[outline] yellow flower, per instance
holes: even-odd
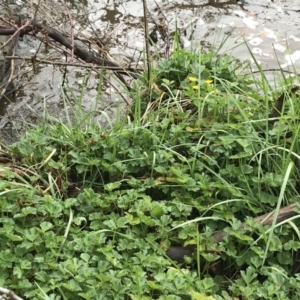
[[[207,84],[210,84],[214,81],[210,79],[206,79],[208,80],[205,80],[206,85]]]
[[[197,80],[198,79],[194,77],[190,77],[188,78],[190,82],[196,82]]]
[[[192,88],[195,90],[199,90],[199,86],[198,85],[194,85]]]

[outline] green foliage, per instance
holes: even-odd
[[[258,299],[298,299],[300,295],[297,257],[300,247],[297,215],[280,226],[275,224],[264,226],[253,220],[257,216],[280,208],[278,204],[297,203],[299,195],[299,169],[291,166],[298,165],[299,141],[295,115],[291,109],[274,124],[268,121],[269,110],[264,99],[274,92],[268,91],[263,97],[251,85],[256,81],[250,77],[240,77],[235,69],[242,66],[228,57],[219,57],[212,54],[198,54],[177,50],[168,61],[162,62],[152,76],[158,89],[140,97],[141,85],[131,92],[135,97],[134,120],[117,124],[108,130],[92,124],[70,128],[62,124],[44,124],[24,135],[20,141],[11,147],[11,152],[23,165],[19,172],[12,168],[1,168],[0,195],[0,261],[1,265],[0,286],[5,286],[30,299],[231,299],[235,298]],[[195,251],[181,266],[169,259],[165,251],[172,245],[195,245]],[[214,233],[223,230],[226,236],[216,244]],[[148,107],[141,119],[139,105],[146,100]],[[163,89],[164,97],[159,96],[159,89]],[[298,101],[296,96],[291,101]]]

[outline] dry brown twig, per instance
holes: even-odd
[[[2,47],[1,45],[0,50],[2,49],[12,41],[13,41],[14,38],[18,38],[17,37],[23,29],[24,29],[30,25],[30,22],[28,21],[26,21],[25,24],[18,28],[16,30],[6,42],[2,44]]]
[[[151,71],[150,56],[150,47],[148,37],[149,37],[148,20],[148,12],[146,0],[143,0],[143,4],[144,20],[144,33],[145,37],[146,55],[147,67],[148,79],[149,84],[150,82]]]
[[[70,23],[71,31],[71,57],[70,62],[73,62],[74,58],[74,28],[72,16],[68,7],[64,1],[63,0],[59,0],[60,3],[64,6],[67,11]]]
[[[87,68],[91,68],[95,70],[100,69],[106,69],[114,71],[126,71],[127,69],[128,68],[121,67],[107,66],[97,65],[89,63],[90,64],[84,63],[74,63],[58,61],[43,59],[36,58],[35,61],[41,63],[52,65],[65,66],[70,66]],[[11,55],[13,56],[5,56],[6,59],[17,59],[27,61],[31,61],[33,57],[29,56],[15,56]],[[135,68],[135,72],[136,71],[142,72],[144,70],[142,69]],[[129,68],[127,72],[130,72]]]
[[[124,22],[119,23],[110,33],[109,33],[102,39],[104,44],[106,44],[112,39],[112,35],[119,29],[123,26],[124,26]]]
[[[3,294],[1,295],[5,295],[11,300],[22,300],[24,299],[18,296],[11,290],[1,287],[0,288],[0,295]]]
[[[15,67],[15,63],[14,59],[11,60],[10,69],[10,73],[9,77],[0,93],[0,101],[5,94],[10,83],[12,83],[14,75]],[[15,53],[15,48],[14,46],[13,53],[14,55]]]
[[[18,27],[16,23],[15,22],[11,22],[11,20],[8,20],[2,17],[0,17],[0,21],[2,21],[2,22],[7,24],[14,28],[15,29],[19,28]]]

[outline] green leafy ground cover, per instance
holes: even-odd
[[[131,118],[126,116],[105,129],[89,121],[93,115],[83,115],[78,104],[76,124],[47,121],[27,133],[8,150],[14,164],[2,164],[0,187],[1,224],[0,231],[0,285],[15,291],[19,296],[29,299],[300,299],[299,254],[300,238],[298,214],[277,224],[276,220],[266,227],[253,219],[265,213],[279,213],[279,208],[299,201],[299,94],[289,92],[292,86],[288,79],[274,87],[270,86],[263,73],[258,81],[247,66],[227,56],[218,56],[214,53],[191,53],[177,49],[169,60],[163,60],[151,75],[151,83],[143,79],[136,82],[130,96],[134,101]],[[194,252],[180,264],[167,257],[166,252],[169,247],[194,245]],[[223,230],[227,235],[217,243],[213,235]],[[285,98],[279,113],[276,109],[280,95]]]

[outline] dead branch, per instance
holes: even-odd
[[[0,35],[8,36],[9,35],[13,35],[16,31],[18,29],[12,28],[8,29],[0,28]]]
[[[102,66],[115,72],[121,74],[133,77],[138,78],[136,70],[131,69],[130,71],[114,62],[97,56],[90,52],[81,48],[74,42],[74,54],[79,58],[83,60],[88,63],[94,63],[100,66]],[[68,49],[72,51],[73,47],[72,43],[69,39],[65,37],[58,31],[45,24],[39,22],[35,22],[31,21],[30,26],[27,25],[22,31],[22,34],[29,34],[35,28],[45,33],[46,32],[51,39],[64,46]],[[0,29],[0,35],[9,35],[14,34],[17,29],[13,28],[9,29]],[[124,79],[122,79],[118,76],[120,80],[124,83]]]
[[[167,256],[176,261],[180,263],[184,261],[184,255],[190,256],[197,249],[196,245],[189,245],[185,247],[181,246],[171,246],[166,252]],[[289,205],[280,209],[276,220],[276,224],[288,219],[298,214],[294,209],[297,208],[297,204],[296,203]],[[260,216],[254,219],[254,223],[259,223],[262,225],[271,225],[273,221],[274,217],[273,211],[272,213],[267,213]],[[216,233],[212,236],[216,243],[219,243],[226,237],[227,233],[223,230]],[[239,228],[244,228],[249,223],[243,222]]]
[[[122,74],[128,75],[128,74],[122,67],[117,64],[113,62],[96,56],[92,53],[79,47],[78,45],[74,44],[74,53],[75,55],[88,63],[93,63],[107,67],[109,67],[116,68],[120,70],[122,69],[125,71],[117,71]],[[36,23],[35,26],[40,30],[44,30],[48,32],[48,36],[63,45],[70,50],[72,50],[72,43],[60,33],[56,30],[44,24],[40,23]]]
[[[2,35],[11,35],[11,36],[6,42],[1,45],[0,50],[7,46],[12,41],[15,46],[18,37],[21,31],[25,29],[28,25],[29,27],[29,22],[26,22],[24,25],[19,28],[15,29],[12,30],[14,30],[11,34],[7,34],[9,33],[11,29],[7,30],[7,29],[0,29],[0,32],[3,30],[7,33]],[[1,36],[1,33],[0,34]]]
[[[279,213],[276,220],[276,224],[277,224],[297,214],[298,213],[293,210],[297,207],[297,204],[291,204],[291,205],[284,207],[279,210]],[[254,218],[254,223],[260,223],[263,225],[271,225],[273,221],[274,215],[272,211],[271,213],[267,213],[258,217]],[[219,232],[218,232],[213,235],[213,239],[218,243],[222,241],[228,233],[221,231]],[[245,227],[248,223],[247,222],[243,222],[240,227],[241,228]]]

